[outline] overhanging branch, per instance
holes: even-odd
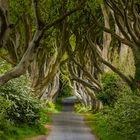
[[[99,61],[100,61],[107,66],[114,72],[120,76],[122,80],[128,84],[129,85],[133,84],[132,83],[127,77],[128,76],[126,76],[120,71],[110,63],[103,58],[100,54],[98,54],[100,52],[96,51],[98,50],[96,46],[97,45],[92,42],[92,41],[90,36],[88,34],[88,38],[89,38],[91,39],[88,39],[89,44],[91,47],[92,51],[94,51],[95,53],[95,50],[98,55],[99,59]]]

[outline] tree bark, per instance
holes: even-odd
[[[108,60],[108,53],[111,41],[111,34],[110,34],[106,32],[104,32],[103,35],[103,45],[102,56],[107,62]],[[110,13],[109,8],[103,3],[102,2],[101,7],[104,19],[104,26],[109,29],[110,29],[110,25],[109,21]],[[108,71],[108,67],[106,67],[105,65],[103,66],[104,72],[107,72]]]
[[[36,47],[37,47],[43,33],[43,31],[41,30],[37,30],[32,41],[30,43],[27,50],[26,51],[21,60],[19,64],[12,70],[6,73],[2,76],[0,76],[0,86],[4,84],[10,80],[14,78],[16,78],[25,73],[28,68],[30,64],[34,59],[36,54],[36,50],[37,52]]]
[[[8,1],[6,0],[0,0],[0,48],[5,46],[5,44],[6,44],[9,33],[10,25],[8,19]]]

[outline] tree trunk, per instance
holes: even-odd
[[[6,0],[0,0],[0,48],[5,46],[5,44],[6,44],[9,33],[9,28],[8,13],[8,1]]]
[[[104,32],[103,35],[103,45],[102,56],[107,62],[108,60],[108,53],[111,41],[111,34],[110,34],[106,32]],[[104,25],[106,28],[110,29],[109,16],[110,12],[108,7],[106,7],[102,2],[101,7],[104,19]],[[104,72],[107,72],[108,71],[108,67],[104,65],[103,66]]]
[[[138,89],[140,90],[140,50],[139,45],[138,47],[132,48],[133,54],[134,54],[135,66],[135,74],[134,81],[132,81],[132,89],[135,89],[133,90]]]
[[[52,82],[53,83],[49,83],[51,84],[51,88],[47,95],[47,100],[51,101],[55,101],[54,100],[59,91],[60,84],[59,81],[59,73],[60,75],[59,71],[55,76]]]
[[[14,69],[9,72],[6,73],[2,76],[0,76],[0,86],[3,85],[10,80],[14,78],[18,77],[23,74],[25,73],[28,68],[30,64],[34,59],[36,55],[37,52],[36,47],[38,47],[38,44],[41,38],[43,31],[41,30],[37,30],[32,41],[30,43],[27,50],[26,51],[22,58],[20,62]]]

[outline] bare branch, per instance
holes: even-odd
[[[44,31],[48,30],[49,29],[53,26],[59,23],[65,19],[66,17],[79,10],[81,10],[81,3],[79,6],[63,15],[63,16],[44,26],[43,27],[42,29],[42,24],[39,18],[37,6],[37,0],[34,0],[32,1],[34,5],[34,9],[37,25],[37,29],[32,40],[29,44],[27,49],[18,65],[12,70],[8,72],[1,76],[0,77],[0,86],[4,84],[10,80],[14,78],[16,78],[25,73],[28,68],[30,64],[34,59],[36,55],[38,47],[39,47],[39,43],[43,35]]]
[[[3,85],[10,80],[14,78],[20,77],[19,76],[24,74],[28,68],[30,64],[34,59],[36,54],[36,47],[37,47],[42,35],[43,31],[36,31],[36,32],[33,38],[28,47],[28,48],[22,58],[18,65],[12,70],[8,72],[1,76],[0,77],[0,86]]]

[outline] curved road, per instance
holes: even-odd
[[[65,100],[64,108],[62,112],[63,113],[57,113],[52,115],[53,121],[53,127],[52,131],[49,135],[47,139],[48,140],[96,140],[95,136],[91,134],[90,129],[90,128],[85,125],[83,117],[72,112],[73,111],[73,107],[72,104],[71,104],[66,101]]]

